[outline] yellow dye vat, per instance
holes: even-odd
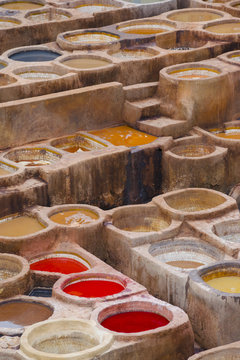
[[[22,11],[35,9],[40,8],[44,5],[41,4],[32,2],[24,1],[19,1],[14,2],[8,2],[1,5],[0,6],[0,7],[11,10],[22,10]]]
[[[226,131],[215,133],[216,136],[227,139],[233,139],[240,140],[240,127],[229,127],[224,130]]]
[[[206,275],[203,279],[207,284],[217,290],[229,293],[240,293],[240,276],[239,276],[235,274],[225,274],[221,272],[217,272],[217,273]]]
[[[21,216],[17,216],[7,217],[0,219],[0,236],[14,237],[18,237],[28,235],[36,232],[41,230],[45,228],[36,218],[29,216],[25,215]]]
[[[90,210],[84,209],[74,209],[70,210],[62,211],[51,216],[50,217],[51,220],[59,224],[64,225],[70,226],[74,227],[83,225],[88,224],[98,219],[99,217],[96,213]]]
[[[192,68],[180,69],[172,71],[168,74],[181,79],[202,79],[211,77],[220,74],[220,72],[216,70],[210,69],[204,67],[200,68]]]
[[[129,147],[139,146],[142,145],[150,143],[157,139],[157,137],[150,135],[127,126],[117,126],[119,127],[107,128],[100,130],[94,130],[89,132],[89,133],[99,137],[111,143],[116,146],[120,146],[123,145]]]
[[[118,30],[125,33],[130,34],[148,35],[159,34],[157,33],[162,33],[173,30],[173,27],[164,24],[158,23],[144,22],[146,23],[132,24],[131,24],[119,27]]]
[[[189,11],[179,12],[168,16],[168,19],[175,21],[186,22],[196,22],[209,21],[221,18],[222,16],[216,13],[208,11],[203,11]]]

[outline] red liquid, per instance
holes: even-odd
[[[117,314],[109,317],[104,320],[101,324],[104,327],[110,330],[115,332],[130,333],[134,333],[151,330],[160,327],[166,326],[169,322],[166,318],[158,314],[150,312],[138,311],[132,311],[130,312],[126,312]]]
[[[80,281],[65,287],[64,292],[71,295],[88,298],[94,298],[103,297],[119,293],[124,290],[124,286],[116,282],[105,280],[88,280],[86,281]]]
[[[40,260],[29,265],[31,270],[35,270],[49,272],[56,272],[64,274],[68,274],[82,272],[83,272],[89,269],[83,264],[81,262],[71,258],[65,257],[53,257],[41,260]]]

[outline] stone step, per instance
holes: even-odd
[[[158,98],[154,97],[150,97],[145,99],[129,102],[130,101],[125,101],[124,108],[124,114],[123,112],[124,121],[131,126],[136,126],[137,121],[141,120],[139,119],[150,118],[159,115],[160,107],[160,101]]]
[[[131,102],[144,99],[150,97],[154,96],[155,92],[156,93],[158,85],[158,82],[151,82],[147,83],[137,84],[126,86],[124,87],[125,97],[125,99]]]
[[[139,130],[144,131],[151,134],[155,136],[171,136],[175,138],[185,135],[185,134],[188,129],[189,125],[187,121],[183,120],[178,120],[172,119],[165,117],[156,117],[148,119],[137,121],[137,126]]]

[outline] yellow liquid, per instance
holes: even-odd
[[[97,214],[89,210],[83,209],[78,209],[74,210],[69,210],[60,212],[50,216],[50,219],[55,222],[62,225],[66,225],[74,227],[77,226],[88,224],[98,219],[99,218]]]
[[[110,65],[110,63],[104,60],[97,59],[91,58],[77,58],[75,59],[70,59],[63,62],[62,63],[62,64],[73,68],[82,69],[87,69],[101,67],[105,66]]]
[[[7,175],[11,174],[11,172],[5,169],[0,167],[0,176]]]
[[[12,2],[6,3],[2,5],[0,5],[0,7],[11,10],[30,10],[39,8],[43,6],[43,5],[35,3],[27,2],[21,1],[23,2]]]
[[[225,128],[227,129],[223,132],[217,133],[215,135],[222,138],[231,139],[235,139],[240,140],[240,128],[238,127],[235,128],[233,127],[229,128]]]
[[[222,17],[222,16],[212,12],[208,11],[191,11],[187,12],[181,12],[168,16],[168,19],[176,21],[187,22],[198,22],[214,20]]]
[[[240,276],[221,276],[223,277],[219,277],[211,279],[206,281],[207,284],[216,289],[224,292],[233,293],[240,293]]]
[[[36,218],[23,215],[25,216],[19,216],[11,218],[11,217],[3,219],[0,220],[0,236],[15,237],[23,236],[26,235],[34,233],[41,230],[45,228]]]
[[[240,31],[240,22],[235,22],[237,23],[229,23],[214,25],[207,27],[205,30],[215,33],[220,33],[224,34],[231,33],[239,33]]]
[[[159,29],[149,28],[151,27],[147,28],[140,28],[139,26],[138,30],[136,27],[135,29],[123,30],[124,33],[131,34],[148,35],[156,34],[161,33],[163,33],[170,30]]]
[[[147,144],[153,142],[157,137],[150,135],[127,126],[117,126],[119,127],[107,128],[100,130],[95,130],[88,132],[103,139],[111,143],[116,146],[119,146],[124,145],[128,147],[132,147]]]

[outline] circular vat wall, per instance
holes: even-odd
[[[44,4],[43,2],[35,1],[5,1],[0,3],[0,8],[2,8],[10,10],[26,11],[29,10],[41,8]]]
[[[148,35],[152,35],[165,32],[174,30],[174,26],[167,22],[162,21],[144,20],[139,20],[137,21],[124,23],[121,25],[117,26],[117,30],[121,32],[129,34]]]
[[[190,9],[188,10],[180,10],[171,12],[167,17],[169,20],[181,22],[201,22],[214,20],[219,19],[223,17],[223,13],[216,11],[204,9]]]
[[[240,350],[236,342],[236,346],[235,348],[235,344],[229,345],[228,346],[221,347],[214,348],[208,351],[204,351],[189,358],[189,360],[235,360],[239,360],[239,354]]]
[[[200,241],[196,238],[183,238],[175,239],[165,240],[150,246],[149,252],[155,259],[165,263],[176,268],[188,270],[213,263],[222,259],[224,255],[219,250],[212,246],[204,242]]]
[[[30,262],[30,269],[34,271],[49,272],[53,273],[68,274],[84,272],[90,269],[89,263],[83,258],[80,255],[71,253],[63,252],[56,252],[32,259]]]
[[[183,157],[190,157],[188,158],[197,157],[203,157],[208,155],[214,152],[216,148],[214,147],[216,146],[201,144],[190,144],[186,145],[182,145],[176,146],[170,149],[170,153],[171,152],[176,155]]]
[[[62,64],[71,68],[77,69],[80,70],[85,70],[99,68],[104,68],[112,64],[112,62],[102,57],[92,55],[78,55],[78,56],[63,58],[61,61]]]
[[[41,321],[48,319],[53,313],[53,309],[47,302],[37,301],[31,298],[27,298],[23,299],[16,299],[1,301],[0,304],[0,328],[7,330],[5,331],[21,332],[25,326],[28,326]]]
[[[30,271],[28,263],[25,259],[19,256],[14,255],[10,254],[0,254],[0,298],[11,297],[18,294],[24,294],[28,289],[30,277]]]
[[[48,48],[44,49],[29,48],[27,47],[23,49],[19,49],[19,51],[12,51],[8,56],[11,60],[25,62],[42,62],[51,61],[55,59],[61,55],[60,53],[47,49]]]
[[[68,50],[91,48],[103,48],[110,45],[118,42],[121,37],[117,35],[109,32],[90,30],[92,31],[78,31],[70,32],[58,35],[57,40],[58,45],[62,48]]]
[[[21,148],[23,149],[14,150],[9,152],[4,156],[8,159],[24,166],[39,166],[48,165],[54,163],[59,160],[62,156],[62,155],[56,152],[46,148]]]
[[[157,207],[148,207],[139,205],[141,206],[132,206],[121,208],[117,210],[113,213],[113,219],[112,221],[113,225],[121,230],[135,232],[144,232],[161,231],[169,227],[171,223],[171,219],[167,216],[160,213]]]
[[[55,359],[89,359],[99,355],[105,351],[111,346],[112,340],[112,336],[104,331],[97,328],[94,322],[87,320],[63,319],[59,319],[55,320],[47,321],[31,326],[26,330],[21,338],[20,348],[22,352],[33,359],[40,359],[44,360]]]
[[[72,15],[69,12],[61,10],[55,9],[48,9],[46,10],[32,11],[27,13],[25,16],[26,19],[34,23],[50,21],[61,21],[69,19]]]
[[[38,232],[46,228],[46,226],[38,220],[35,216],[23,213],[22,214],[18,213],[10,215],[9,215],[0,219],[0,237],[20,237],[30,235],[34,233]]]
[[[13,18],[1,17],[0,20],[0,29],[2,29],[14,27],[19,25],[22,23],[17,19]]]
[[[64,137],[53,141],[51,142],[51,146],[55,147],[68,152],[71,153],[81,153],[87,151],[99,150],[105,148],[103,147],[107,147],[107,145],[99,141],[82,134],[76,134],[78,135]]]
[[[117,51],[110,51],[108,52],[111,57],[112,55],[112,57],[124,60],[126,59],[127,60],[133,59],[134,60],[140,60],[146,58],[150,58],[159,55],[159,51],[158,53],[156,50],[145,47],[140,47],[138,48],[124,48]]]
[[[71,208],[63,209],[60,211],[55,211],[54,213],[50,214],[49,215],[50,220],[58,224],[66,226],[75,227],[79,227],[85,225],[91,224],[99,219],[99,215],[94,211],[89,208],[80,207],[78,208]]]
[[[240,140],[240,126],[234,125],[230,126],[228,126],[223,129],[216,129],[210,130],[210,133],[215,135],[216,136],[224,139],[239,140]]]
[[[227,242],[236,243],[240,243],[240,220],[236,219],[237,220],[232,220],[224,221],[214,225],[212,229],[213,233],[214,233],[219,237],[225,241]]]

